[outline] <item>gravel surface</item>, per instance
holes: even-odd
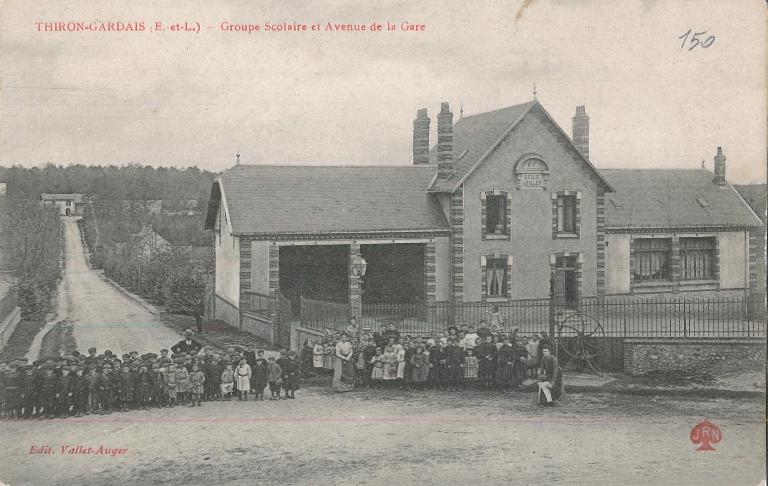
[[[134,350],[144,352],[158,352],[163,347],[169,347],[181,339],[180,335],[162,323],[161,320],[144,307],[113,287],[87,265],[77,222],[75,218],[64,218],[64,224],[66,251],[66,266],[64,281],[60,287],[57,321],[66,321],[71,323],[73,337],[79,351],[83,353],[91,346],[95,346],[100,353],[107,349],[118,355]]]
[[[0,423],[3,451],[0,457],[0,481],[9,484],[158,484],[172,485],[219,484],[526,484],[543,480],[555,484],[757,484],[764,477],[765,409],[762,401],[690,400],[598,394],[573,394],[556,408],[537,408],[531,394],[506,395],[493,392],[414,392],[393,390],[335,393],[327,388],[311,387],[297,391],[297,400],[252,402],[208,402],[201,407],[138,411],[72,419],[38,420]],[[713,452],[697,451],[689,436],[692,427],[705,418],[718,425],[724,436]],[[60,447],[68,445],[127,450],[118,455],[61,454]],[[53,454],[29,454],[31,446],[50,445]]]

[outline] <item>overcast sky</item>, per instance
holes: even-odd
[[[534,80],[541,103],[569,134],[575,105],[584,103],[591,120],[591,160],[599,167],[649,168],[698,168],[704,158],[709,169],[718,144],[727,155],[728,179],[739,184],[766,181],[766,9],[764,0],[703,1],[525,0],[531,6],[521,11],[522,1],[454,0],[422,2],[380,0],[376,6],[362,6],[360,1],[309,2],[302,0],[186,1],[182,7],[156,1],[107,2],[3,0],[2,5],[2,90],[0,94],[0,165],[51,163],[189,165],[219,171],[233,165],[238,150],[244,163],[277,164],[410,164],[412,121],[418,108],[427,107],[434,118],[442,101],[449,101],[457,118],[462,104],[465,116],[531,100]],[[408,22],[426,24],[426,32],[225,33],[218,29],[221,21],[258,23],[292,21],[307,23]],[[202,23],[200,34],[172,32],[106,33],[36,32],[35,21],[144,21],[148,29],[156,20],[168,24],[183,20]],[[680,35],[691,29],[716,36],[709,48],[681,49]]]

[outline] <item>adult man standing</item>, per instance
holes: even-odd
[[[192,339],[193,331],[190,329],[185,330],[185,331],[185,339],[179,342],[171,348],[172,352],[178,354],[184,353],[191,354],[193,350],[198,353],[202,349],[202,345],[196,341]]]

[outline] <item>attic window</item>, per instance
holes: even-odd
[[[614,208],[617,209],[623,209],[623,205],[622,205],[618,202],[617,201],[612,199],[611,202]]]
[[[707,201],[702,198],[697,198],[697,201],[702,208],[710,207]]]

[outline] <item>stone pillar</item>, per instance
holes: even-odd
[[[269,287],[269,296],[275,298],[279,292],[279,247],[275,245],[269,246],[269,267],[268,271]]]
[[[425,284],[425,302],[429,305],[436,303],[436,241],[431,241],[424,244],[424,262]]]
[[[605,252],[605,238],[606,240],[605,229],[606,224],[605,217],[605,206],[604,191],[600,188],[597,193],[596,206],[597,230],[596,245],[597,243],[597,298],[599,304],[603,304],[605,296],[606,287]]]
[[[671,273],[671,277],[673,285],[673,293],[679,293],[680,289],[681,271],[682,267],[681,263],[680,246],[679,236],[675,235],[672,238],[672,250]]]
[[[361,277],[354,275],[352,264],[354,258],[360,255],[360,243],[354,243],[349,245],[348,260],[348,297],[350,316],[353,317],[359,318],[361,314],[361,308],[362,304],[361,299]]]

